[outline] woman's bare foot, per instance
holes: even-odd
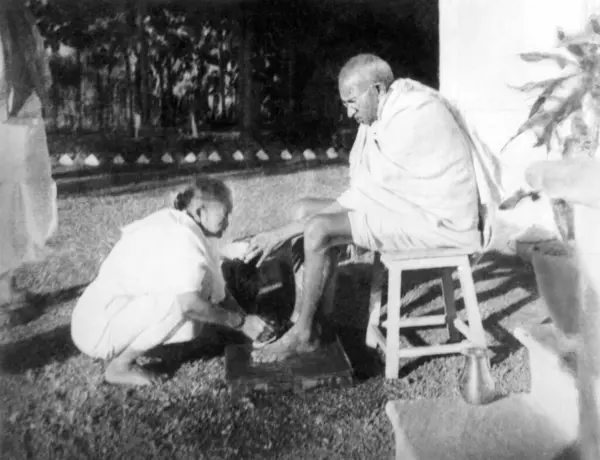
[[[109,363],[105,371],[105,380],[112,384],[124,385],[147,386],[157,383],[161,380],[158,375],[142,368],[133,362],[127,362],[116,359]]]
[[[316,334],[307,334],[303,331],[300,331],[297,326],[294,326],[278,340],[271,344],[267,345],[263,348],[253,352],[252,357],[255,362],[264,363],[282,361],[290,357],[312,352],[319,348],[320,344],[320,340]]]

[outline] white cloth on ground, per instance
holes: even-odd
[[[475,166],[474,144],[464,126],[459,124],[443,99],[433,90],[410,80],[398,80],[391,87],[388,97],[380,104],[378,120],[370,126],[361,125],[350,155],[350,187],[337,201],[344,207],[351,210],[349,214],[354,243],[373,250],[395,251],[417,248],[452,246],[479,247],[481,242],[478,184],[481,173],[481,165]]]
[[[123,229],[123,235],[102,264],[97,277],[88,287],[79,300],[72,314],[71,331],[74,342],[81,351],[91,356],[108,359],[118,354],[130,345],[139,350],[144,350],[163,343],[181,342],[193,339],[199,332],[201,327],[197,322],[185,319],[176,302],[178,294],[197,292],[212,303],[220,303],[225,297],[225,282],[221,272],[218,240],[207,238],[187,213],[173,209],[164,209],[131,224]]]
[[[38,260],[45,256],[45,244],[57,227],[57,218],[56,185],[51,176],[51,164],[48,151],[45,127],[40,99],[34,93],[28,99],[15,117],[0,119],[0,276],[19,267],[24,263]],[[0,114],[6,114],[6,105],[0,101]]]

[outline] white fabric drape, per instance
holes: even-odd
[[[51,176],[51,165],[48,151],[44,121],[42,117],[40,99],[33,93],[15,117],[0,119],[0,275],[17,268],[23,263],[38,260],[43,256],[45,244],[57,227],[56,185]],[[0,103],[0,114],[6,114],[6,107]]]

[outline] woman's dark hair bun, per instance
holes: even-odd
[[[183,191],[178,193],[175,198],[174,203],[174,208],[181,211],[186,209],[189,205],[194,195],[194,191],[192,188],[188,188]]]
[[[218,179],[206,176],[199,176],[188,186],[176,195],[173,205],[175,209],[182,211],[187,209],[195,196],[202,200],[216,200],[225,203],[231,208],[232,204],[231,192],[224,182]]]

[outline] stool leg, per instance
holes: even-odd
[[[383,281],[385,273],[385,268],[380,259],[380,254],[375,252],[372,270],[372,278],[370,291],[369,316],[369,321],[367,326],[366,341],[367,346],[373,348],[377,348],[377,341],[374,335],[373,330],[379,327],[381,312],[382,290]]]
[[[470,333],[475,346],[487,347],[483,326],[477,300],[475,287],[470,264],[468,259],[459,264],[458,269],[459,278],[461,283],[462,292],[468,319]]]
[[[397,379],[399,371],[400,326],[401,298],[402,270],[392,265],[389,267],[388,284],[387,323],[386,350],[386,354],[385,375],[387,379]]]
[[[442,290],[444,299],[445,307],[446,322],[449,335],[451,342],[457,342],[461,340],[461,335],[454,325],[454,321],[457,317],[456,309],[455,305],[454,288],[452,277],[452,273],[453,269],[449,268],[442,268]]]

